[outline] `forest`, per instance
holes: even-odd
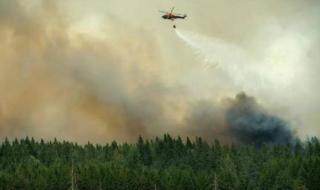
[[[70,189],[87,190],[117,189],[140,190],[195,189],[228,190],[240,190],[244,189],[253,190],[259,189],[264,190],[282,190],[286,189],[307,190],[315,190],[320,188],[320,141],[315,137],[302,141],[298,140],[294,143],[284,145],[268,144],[257,145],[244,144],[240,145],[236,144],[223,145],[216,140],[209,143],[201,138],[194,139],[175,137],[165,134],[164,136],[151,139],[138,138],[136,143],[119,143],[115,141],[103,145],[89,143],[82,145],[73,142],[59,141],[55,139],[51,141],[37,140],[28,137],[21,139],[3,139],[0,148],[0,190],[18,189],[25,190],[66,190]]]

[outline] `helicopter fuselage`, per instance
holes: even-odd
[[[179,16],[172,14],[166,14],[161,17],[164,19],[174,20],[177,19],[185,19],[186,17],[186,15],[180,16]]]

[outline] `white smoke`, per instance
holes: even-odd
[[[214,63],[212,62],[220,63],[224,62],[225,63],[231,64],[234,60],[230,57],[225,57],[224,55],[228,54],[232,54],[232,56],[236,56],[235,57],[244,59],[244,53],[241,49],[236,46],[232,44],[229,44],[221,39],[203,36],[193,32],[184,31],[180,30],[175,30],[178,37],[184,41],[190,48],[194,49],[197,55],[203,58],[204,61],[208,63]]]
[[[194,32],[180,30],[176,30],[177,35],[205,64],[216,65],[212,72],[218,73],[222,73],[228,77],[224,83],[231,81],[232,87],[234,91],[244,91],[250,94],[271,105],[276,105],[278,108],[288,110],[285,117],[295,123],[300,123],[302,126],[305,120],[303,113],[295,110],[303,110],[308,109],[307,104],[296,104],[306,96],[306,89],[309,85],[306,80],[307,76],[306,72],[307,52],[309,46],[299,34],[292,32],[288,32],[271,39],[266,46],[262,47],[258,50],[249,49],[233,43],[217,38],[204,36]],[[252,40],[260,41],[264,40],[253,35]],[[214,73],[211,80],[216,80]],[[289,97],[287,93],[291,93]],[[300,114],[300,118],[296,117]],[[296,127],[298,125],[292,124]]]
[[[193,50],[196,56],[200,57],[203,62],[209,67],[213,67],[217,70],[226,73],[232,80],[236,86],[243,88],[248,78],[255,78],[254,83],[249,86],[257,86],[256,82],[262,83],[263,79],[260,74],[253,71],[258,69],[253,68],[251,63],[252,61],[244,50],[234,44],[229,43],[221,39],[210,37],[205,36],[192,32],[180,30],[176,30],[177,36],[189,47]],[[244,69],[244,63],[247,66]]]
[[[276,40],[270,47],[263,52],[263,57],[251,54],[244,48],[235,44],[233,44],[218,38],[204,36],[193,32],[179,30],[175,30],[178,37],[189,47],[193,50],[196,56],[200,57],[203,62],[208,65],[215,66],[215,70],[225,73],[239,90],[244,90],[251,93],[257,93],[263,91],[271,91],[269,90],[281,91],[284,89],[288,90],[296,85],[295,78],[300,74],[302,70],[298,63],[301,59],[301,55],[297,55],[299,44],[295,43],[293,36],[289,36],[280,40]],[[280,55],[281,50],[287,49],[285,53]],[[281,64],[277,63],[281,61]]]

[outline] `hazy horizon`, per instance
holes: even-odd
[[[292,134],[302,138],[309,136],[319,136],[320,112],[319,64],[320,36],[320,2],[315,0],[254,1],[214,0],[193,1],[133,0],[54,1],[30,0],[1,0],[0,5],[0,96],[0,137],[12,138],[29,136],[48,139],[58,138],[83,143],[87,142],[100,143],[113,140],[134,142],[140,134],[149,138],[166,133],[184,136],[199,136],[209,139],[216,138],[224,142],[234,141],[233,124],[227,114],[242,107],[249,107],[250,113],[261,115],[265,118],[280,121],[280,126],[292,130]],[[159,10],[169,10],[175,6],[175,12],[188,14],[187,20],[168,21],[162,19]],[[171,27],[174,23],[177,27],[176,31]]]

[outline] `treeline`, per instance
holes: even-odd
[[[0,148],[0,189],[8,190],[12,189],[31,190],[42,189],[46,190],[89,189],[95,190],[104,189],[125,189],[132,190],[136,189],[143,190],[182,189],[241,190],[250,189],[254,190],[291,189],[301,190],[306,189],[315,190],[320,188],[320,144],[318,138],[313,138],[306,141],[288,145],[264,145],[257,147],[253,145],[222,145],[217,141],[211,144],[197,137],[193,142],[189,139],[173,138],[167,134],[160,138],[156,138],[152,140],[144,140],[141,136],[135,144],[119,144],[114,141],[110,144],[100,145],[89,144],[81,145],[69,142],[60,142],[56,140],[49,142],[42,141],[38,142],[32,138],[10,141],[3,139]]]

